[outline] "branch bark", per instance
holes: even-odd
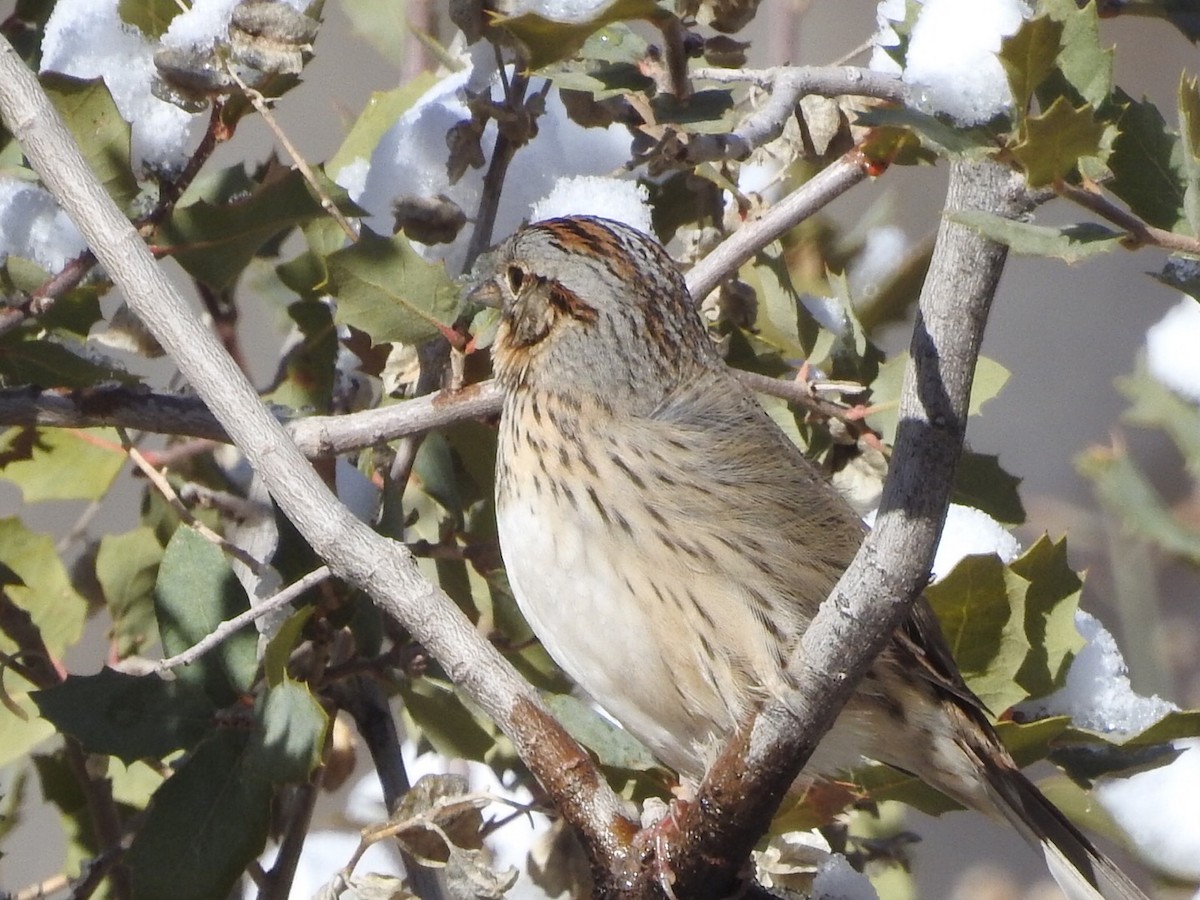
[[[598,775],[587,756],[545,709],[534,689],[477,632],[446,595],[420,575],[408,550],[372,531],[336,500],[213,336],[190,311],[185,301],[158,267],[139,235],[97,182],[72,137],[36,79],[6,40],[0,39],[0,114],[45,184],[74,221],[114,282],[122,288],[129,304],[168,353],[266,483],[275,502],[336,574],[367,592],[386,614],[401,622],[441,663],[454,682],[499,725],[591,847],[607,860],[623,857],[632,825],[624,818],[620,801]]]
[[[765,831],[782,798],[868,668],[927,583],[931,561],[944,519],[965,431],[970,390],[986,320],[1006,256],[1006,248],[943,217],[928,277],[922,291],[900,406],[900,423],[877,525],[805,634],[789,663],[800,687],[796,695],[774,699],[733,739],[710,770],[696,800],[679,816],[680,840],[668,850],[676,895],[698,898],[726,896],[759,835]],[[1008,171],[990,163],[952,163],[946,212],[978,208],[1010,219],[1030,209],[1029,195]]]

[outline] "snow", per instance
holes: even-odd
[[[86,246],[84,240],[74,225],[48,192],[35,184],[11,178],[0,178],[0,265],[11,255],[33,261],[48,273],[57,273],[72,259],[81,254]]]
[[[335,174],[335,178],[370,215],[366,224],[378,233],[392,233],[392,204],[407,194],[430,198],[442,193],[472,217],[478,209],[485,169],[468,169],[458,182],[450,186],[446,168],[448,156],[446,134],[456,123],[470,117],[464,101],[464,91],[488,88],[499,97],[499,77],[486,42],[478,42],[467,68],[443,78],[398,119],[373,151],[364,179],[359,165],[352,164]],[[496,240],[506,236],[532,217],[532,204],[550,194],[558,180],[568,176],[607,175],[620,170],[629,157],[630,136],[625,127],[614,125],[606,129],[585,129],[571,121],[556,93],[547,95],[545,114],[539,119],[537,137],[516,152],[507,173],[494,228]],[[462,270],[470,229],[465,229],[453,243],[427,246],[416,245],[428,260],[445,260],[452,273]],[[489,122],[480,141],[486,159],[490,159],[496,132],[495,122]],[[528,93],[541,89],[535,79]],[[351,188],[361,181],[360,192]]]
[[[917,103],[928,111],[948,115],[964,126],[981,123],[1009,110],[1012,100],[1005,72],[996,54],[1003,38],[1014,34],[1031,10],[1022,0],[925,0],[912,30],[902,73],[903,80],[912,87]],[[878,30],[870,67],[880,71],[897,73],[896,64],[882,48],[899,44],[892,23],[904,20],[904,3],[886,0],[877,9]]]
[[[882,287],[890,280],[909,253],[910,243],[904,229],[894,225],[884,225],[872,229],[868,232],[861,251],[848,269],[847,277],[850,294],[856,304],[870,303],[876,299]]]
[[[1097,783],[1094,794],[1104,808],[1123,829],[1138,851],[1140,857],[1159,872],[1183,881],[1200,883],[1200,805],[1196,802],[1200,792],[1200,739],[1193,738],[1174,742],[1174,746],[1181,754],[1171,763],[1123,778],[1107,778]]]
[[[159,45],[120,19],[117,0],[58,0],[47,24],[42,46],[42,72],[56,72],[84,79],[103,78],[122,117],[131,124],[131,152],[134,169],[178,167],[185,161],[207,119],[207,115],[195,115],[154,96],[150,89],[156,74],[153,57]],[[162,39],[162,46],[184,49],[208,47],[226,36],[230,15],[238,0],[196,0],[188,10],[174,17]],[[307,0],[286,0],[298,12],[306,8]]]
[[[509,15],[534,14],[560,22],[581,23],[594,19],[607,7],[613,4],[614,0],[514,0],[510,4]]]
[[[837,854],[832,854],[819,865],[813,883],[812,897],[816,900],[878,900],[878,895],[869,878],[864,874],[853,869],[845,857]]]
[[[967,556],[994,553],[1006,564],[1020,555],[1021,548],[1018,542],[1006,528],[982,511],[958,504],[950,504],[933,564],[933,578],[937,580],[949,574],[961,559]],[[863,519],[869,527],[873,527],[877,510],[873,510]]]
[[[1180,302],[1166,313],[1161,320],[1148,329],[1146,335],[1147,361],[1150,374],[1162,384],[1192,402],[1200,403],[1200,356],[1195,349],[1200,341],[1200,302],[1185,294]]]
[[[1023,705],[1037,716],[1069,715],[1077,726],[1099,732],[1126,736],[1138,734],[1178,707],[1156,696],[1144,697],[1134,692],[1127,674],[1127,666],[1114,638],[1095,617],[1081,610],[1076,612],[1075,624],[1086,643],[1071,663],[1064,687],[1052,694]]]
[[[593,215],[620,221],[647,234],[652,234],[651,213],[648,188],[629,180],[603,176],[567,176],[556,182],[550,193],[533,204],[530,219],[535,221],[575,214]]]

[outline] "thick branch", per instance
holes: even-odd
[[[0,114],[44,182],[76,224],[110,276],[122,288],[131,307],[172,358],[264,480],[277,504],[335,573],[368,593],[386,614],[401,622],[442,664],[452,679],[501,727],[590,846],[609,860],[623,856],[628,827],[617,798],[596,774],[587,757],[552,718],[533,689],[474,629],[443,591],[422,578],[405,548],[373,532],[337,501],[259,399],[249,383],[160,270],[135,230],[98,184],[73,139],[37,81],[7,41],[0,39]]]
[[[855,688],[927,582],[933,553],[946,511],[964,435],[970,389],[986,318],[1006,256],[1005,248],[944,217],[921,298],[900,407],[901,419],[877,525],[805,634],[789,663],[800,688],[794,696],[773,699],[724,751],[709,773],[697,799],[680,817],[681,840],[671,859],[679,897],[723,897],[757,838],[765,830],[782,797]],[[1007,171],[991,164],[953,163],[946,212],[977,208],[1010,218],[1028,209],[1027,195]]]

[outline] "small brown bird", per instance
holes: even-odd
[[[528,622],[557,663],[602,706],[679,774],[697,780],[733,731],[765,697],[786,697],[791,688],[784,662],[864,538],[859,518],[783,434],[721,361],[672,260],[656,242],[622,223],[575,216],[542,222],[517,232],[492,255],[487,280],[475,293],[489,297],[503,313],[493,352],[496,376],[505,393],[497,465],[496,506],[501,548],[512,589]],[[870,758],[912,774],[966,806],[1009,820],[1045,856],[1052,873],[1071,897],[1144,897],[1018,770],[958,671],[928,605],[921,600],[863,681],[804,771],[807,777],[834,777]]]

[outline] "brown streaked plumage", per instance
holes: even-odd
[[[497,467],[497,516],[502,550],[513,591],[530,624],[561,667],[666,764],[695,780],[736,726],[765,696],[787,697],[791,689],[785,659],[861,543],[863,527],[851,509],[809,464],[720,360],[672,261],[658,244],[624,224],[576,216],[534,224],[514,235],[494,254],[486,287],[503,312],[494,350],[496,376],[505,393]],[[929,607],[921,602],[873,667],[804,771],[807,777],[832,777],[870,757],[911,773],[963,804],[1006,819],[1044,853],[1054,875],[1072,897],[1143,897],[1024,777],[995,737],[984,711],[957,671]]]

